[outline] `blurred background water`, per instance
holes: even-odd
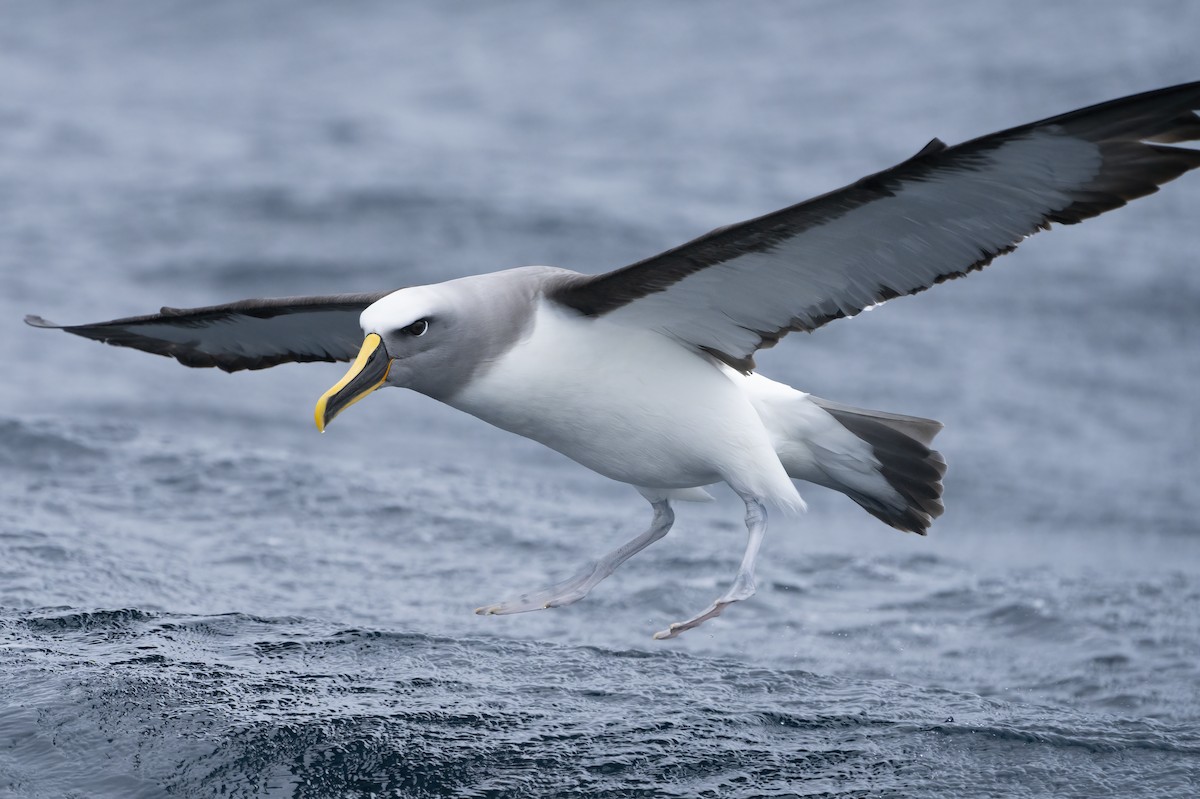
[[[981,274],[786,342],[759,358],[763,373],[834,400],[942,419],[947,511],[926,540],[888,530],[843,497],[810,487],[808,515],[775,521],[765,547],[758,596],[676,642],[651,642],[649,634],[707,604],[736,570],[743,538],[737,500],[680,508],[676,530],[571,608],[509,617],[476,618],[473,607],[558,579],[647,523],[642,499],[548,451],[404,391],[383,392],[316,436],[311,404],[344,368],[320,363],[232,376],[23,327],[25,312],[77,323],[249,297],[379,290],[537,262],[596,272],[623,265],[707,231],[826,191],[910,156],[934,136],[955,141],[1130,93],[1200,78],[1195,3],[584,3],[0,2],[0,21],[0,359],[0,796],[1195,796],[1200,779],[1200,543],[1198,529],[1200,177],[1192,175],[1111,216],[1035,238]]]

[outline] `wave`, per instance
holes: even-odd
[[[1200,737],[1188,728],[1016,704],[888,681],[853,680],[669,653],[628,652],[495,638],[450,638],[415,632],[346,628],[313,619],[242,614],[191,616],[134,609],[55,608],[0,612],[0,661],[20,702],[0,710],[0,734],[42,743],[21,750],[24,764],[57,762],[53,790],[73,785],[138,782],[140,795],[283,795],[524,796],[536,795],[753,796],[782,794],[865,795],[939,795],[942,770],[972,765],[980,776],[973,792],[985,791],[986,768],[1012,762],[1013,746],[1036,749],[1039,767],[1084,786],[1113,776],[1102,755],[1138,753],[1121,759],[1133,776],[1168,792],[1182,765],[1200,752]],[[35,780],[29,796],[54,795]],[[13,756],[0,748],[0,774]]]
[[[127,428],[116,426],[75,426],[49,421],[26,421],[14,419],[0,419],[0,467],[33,472],[55,469],[75,469],[92,466],[103,459],[106,446],[114,438],[124,438],[130,434]]]

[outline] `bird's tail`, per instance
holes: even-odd
[[[826,470],[832,480],[828,486],[844,493],[870,513],[894,528],[924,535],[932,520],[942,515],[944,509],[941,499],[946,463],[941,454],[929,446],[943,425],[933,420],[852,407],[810,396],[812,401],[827,412],[848,431],[869,445],[879,464],[878,470],[892,491],[868,491],[838,479],[836,471]]]

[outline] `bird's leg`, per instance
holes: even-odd
[[[475,612],[480,615],[503,615],[569,605],[583,598],[594,587],[628,559],[667,534],[674,522],[674,513],[667,499],[651,501],[654,512],[652,523],[648,530],[597,560],[590,563],[575,575],[542,589],[525,594],[510,600],[478,608]]]
[[[742,495],[746,506],[746,523],[748,534],[748,543],[741,563],[732,585],[729,590],[702,612],[685,621],[671,624],[668,629],[655,633],[654,639],[669,639],[720,615],[725,608],[732,603],[749,598],[755,593],[754,566],[767,525],[766,510],[762,502],[751,496]]]

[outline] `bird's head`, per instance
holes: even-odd
[[[320,431],[343,410],[385,385],[407,387],[437,397],[451,389],[460,377],[463,338],[455,302],[449,302],[438,286],[420,286],[397,291],[377,301],[363,311],[359,320],[365,337],[358,356],[342,379],[321,396],[315,407],[315,422]]]
[[[545,267],[526,267],[402,289],[381,298],[363,311],[359,320],[365,338],[357,358],[344,377],[320,398],[314,411],[317,428],[322,431],[338,413],[379,388],[390,385],[408,388],[442,401],[451,401],[455,394],[480,373],[491,367],[530,330]]]

